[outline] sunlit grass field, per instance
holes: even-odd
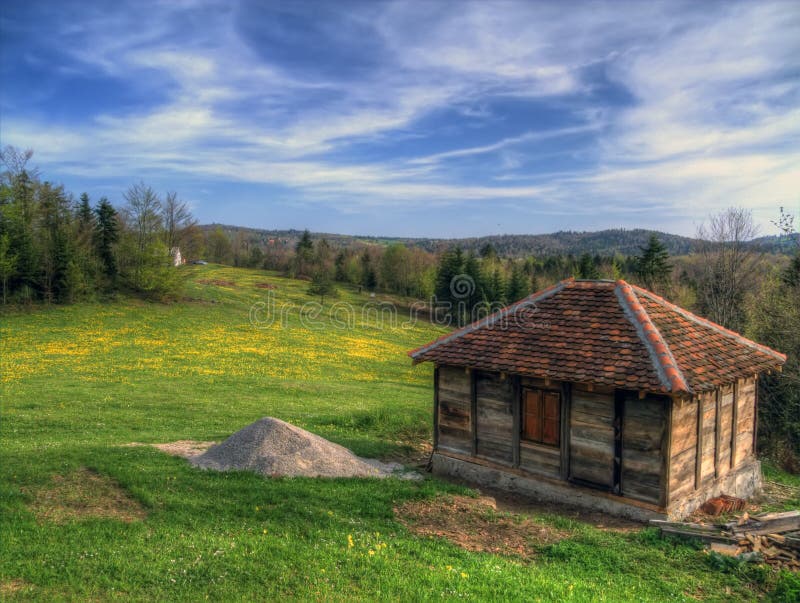
[[[436,599],[580,601],[745,600],[766,596],[776,577],[751,568],[714,569],[703,552],[692,546],[660,539],[653,530],[607,531],[560,516],[538,516],[534,519],[569,533],[566,539],[541,547],[532,559],[468,552],[445,540],[415,536],[394,519],[393,508],[401,502],[466,491],[438,480],[266,479],[252,474],[203,472],[152,448],[127,444],[220,439],[263,416],[279,417],[353,449],[362,456],[394,456],[422,446],[430,438],[432,370],[428,365],[412,367],[405,352],[445,332],[423,321],[413,324],[401,308],[396,321],[361,315],[363,304],[377,301],[348,289],[320,308],[306,306],[308,284],[257,271],[210,266],[185,266],[187,300],[163,305],[124,298],[114,302],[10,311],[0,315],[1,390],[0,425],[0,599],[83,600],[265,600],[289,597],[307,600],[421,600]],[[89,515],[62,521],[35,511],[81,488],[81,475],[99,476],[120,487],[142,509],[130,517]],[[268,325],[270,294],[278,317]],[[58,496],[43,497],[58,483]]]

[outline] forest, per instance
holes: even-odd
[[[266,237],[261,231],[200,225],[175,191],[160,194],[143,182],[131,184],[117,204],[102,196],[94,201],[85,191],[78,196],[45,179],[31,163],[33,151],[7,147],[1,152],[0,201],[0,282],[4,307],[22,308],[31,304],[65,304],[133,295],[160,302],[181,301],[184,276],[175,266],[176,249],[187,261],[205,260],[227,265],[263,269],[308,282],[308,294],[333,300],[339,287],[352,287],[361,292],[378,292],[410,303],[416,299],[431,304],[461,301],[452,323],[464,324],[487,311],[517,300],[566,277],[624,279],[642,286],[698,314],[789,355],[783,372],[761,380],[759,427],[761,451],[791,471],[800,471],[800,243],[792,214],[775,207],[775,223],[783,236],[767,250],[753,243],[759,234],[750,211],[735,207],[709,217],[693,239],[651,233],[643,244],[631,249],[630,237],[640,237],[643,231],[618,231],[619,246],[629,253],[590,253],[582,236],[582,253],[551,243],[542,254],[524,253],[524,235],[468,240],[459,245],[429,240],[392,240],[314,235],[307,231]],[[455,277],[467,277],[467,291],[453,291]],[[608,242],[587,237],[600,250],[609,250]]]

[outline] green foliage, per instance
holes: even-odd
[[[800,600],[800,573],[783,570],[780,575],[775,587],[769,598],[770,601],[776,603],[795,603]]]
[[[800,285],[792,286],[779,276],[773,276],[755,299],[751,302],[748,334],[754,339],[786,354],[787,360],[781,373],[763,376],[759,381],[760,392],[759,403],[759,441],[761,450],[779,462],[800,472]]]
[[[577,278],[582,279],[600,279],[600,273],[598,267],[594,258],[586,252],[580,256],[577,268]]]
[[[312,278],[311,283],[307,291],[309,295],[320,297],[320,303],[324,305],[325,297],[334,297],[338,294],[330,274],[325,270],[317,270]]]
[[[515,262],[512,266],[510,279],[508,284],[507,295],[509,302],[517,302],[530,294],[529,281],[519,264]]]
[[[314,250],[314,245],[309,232],[306,228],[303,233],[295,248],[294,273],[295,276],[309,276],[313,270]]]
[[[374,291],[378,283],[377,276],[369,250],[364,250],[361,256],[361,273],[362,271],[361,283],[364,288],[369,291]]]
[[[76,214],[79,225],[80,223],[81,230],[90,231],[94,228],[94,213],[91,207],[89,195],[85,192],[80,195],[80,202]]]
[[[785,269],[771,276],[751,300],[748,315],[748,334],[754,339],[786,354],[787,359],[782,371],[774,375],[766,375],[759,379],[758,431],[760,449],[785,468],[800,474],[800,247]],[[793,235],[793,218],[781,208],[781,216],[778,225],[787,237]]]
[[[106,288],[111,289],[115,288],[118,271],[118,266],[115,253],[115,245],[119,242],[120,224],[116,210],[106,198],[102,197],[98,205],[95,209],[96,219],[94,234],[94,245],[102,267],[102,271],[106,280]]]
[[[218,226],[209,234],[206,246],[209,258],[213,262],[221,264],[230,264],[232,257],[232,246],[229,238],[223,231],[221,227]]]
[[[8,233],[3,233],[0,237],[0,283],[2,287],[2,296],[3,304],[7,304],[8,288],[8,281],[15,273],[15,269],[17,261],[17,256],[10,251],[10,238]]]

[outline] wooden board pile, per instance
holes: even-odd
[[[800,510],[780,513],[768,513],[752,516],[745,513],[740,517],[723,524],[715,525],[695,523],[670,522],[658,520],[651,520],[651,524],[660,528],[662,534],[699,539],[710,544],[710,549],[720,554],[748,559],[762,559],[769,565],[800,572]]]

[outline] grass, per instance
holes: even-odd
[[[696,547],[659,538],[653,530],[614,533],[559,516],[539,516],[534,520],[567,535],[557,542],[540,545],[532,559],[466,551],[445,539],[415,535],[394,518],[394,506],[468,491],[437,480],[265,479],[252,474],[203,472],[148,446],[126,447],[131,442],[157,443],[182,439],[219,440],[262,416],[277,416],[369,456],[396,455],[430,439],[431,367],[412,367],[404,352],[443,333],[424,323],[406,328],[356,324],[352,329],[313,314],[300,318],[308,284],[259,272],[213,266],[186,267],[189,301],[166,305],[131,300],[14,311],[0,316],[2,401],[0,416],[0,599],[50,600],[241,600],[291,598],[327,600],[380,599],[411,600],[440,599],[574,601],[750,600],[764,595],[775,577],[750,571],[716,572]],[[288,314],[284,324],[252,326],[251,307],[271,293]],[[338,300],[359,309],[371,299],[345,289]],[[123,500],[127,515],[85,512],[93,505],[105,508]]]

